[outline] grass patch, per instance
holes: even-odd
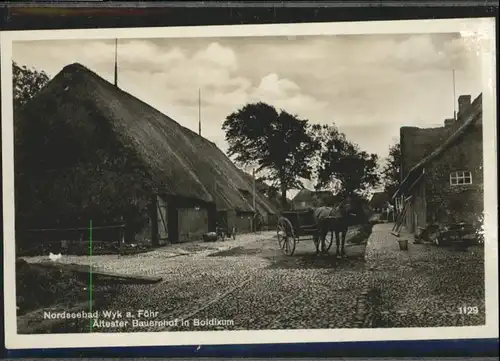
[[[36,309],[47,307],[57,304],[73,305],[76,302],[81,302],[89,299],[88,282],[83,281],[77,277],[71,272],[60,269],[50,269],[33,264],[32,265],[21,259],[16,260],[16,298],[18,310],[18,316]]]
[[[17,315],[21,316],[32,311],[51,307],[56,305],[60,308],[64,309],[68,309],[79,303],[89,301],[91,294],[89,290],[89,273],[75,272],[75,268],[88,269],[88,266],[78,265],[62,265],[59,267],[49,267],[41,265],[29,263],[22,259],[16,260],[16,293]],[[94,275],[93,280],[92,300],[100,304],[106,304],[110,296],[115,291],[115,282],[108,282],[98,275]]]

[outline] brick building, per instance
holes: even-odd
[[[397,209],[401,212],[407,204],[402,220],[403,225],[412,232],[416,232],[430,224],[450,224],[462,222],[475,224],[483,211],[483,170],[482,127],[482,98],[481,93],[472,103],[470,94],[458,97],[459,110],[456,119],[445,119],[443,127],[422,129],[414,127],[402,127],[400,131],[402,181],[398,190],[394,195]]]

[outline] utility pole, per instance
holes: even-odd
[[[255,224],[257,212],[256,209],[256,189],[255,172],[255,168],[252,169],[253,187],[253,204],[254,216],[252,222],[253,233],[254,232],[256,232],[256,224]]]
[[[201,137],[201,89],[199,89],[198,105],[198,109],[199,127],[199,134]]]
[[[117,66],[117,39],[115,39],[115,53],[114,70],[114,84],[116,88],[117,86],[117,71],[118,73]]]

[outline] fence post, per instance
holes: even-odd
[[[119,242],[120,242],[119,247],[119,254],[122,255],[123,255],[124,246],[125,240],[125,228],[124,219],[122,215],[121,220],[122,225],[121,228],[121,236]]]
[[[121,236],[119,242],[119,254],[122,255],[123,255],[124,241],[124,233],[125,235],[124,227],[121,227],[121,233],[120,231]]]

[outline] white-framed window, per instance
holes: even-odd
[[[470,171],[456,171],[458,172],[454,172],[450,173],[450,185],[463,185],[472,184],[472,175]]]

